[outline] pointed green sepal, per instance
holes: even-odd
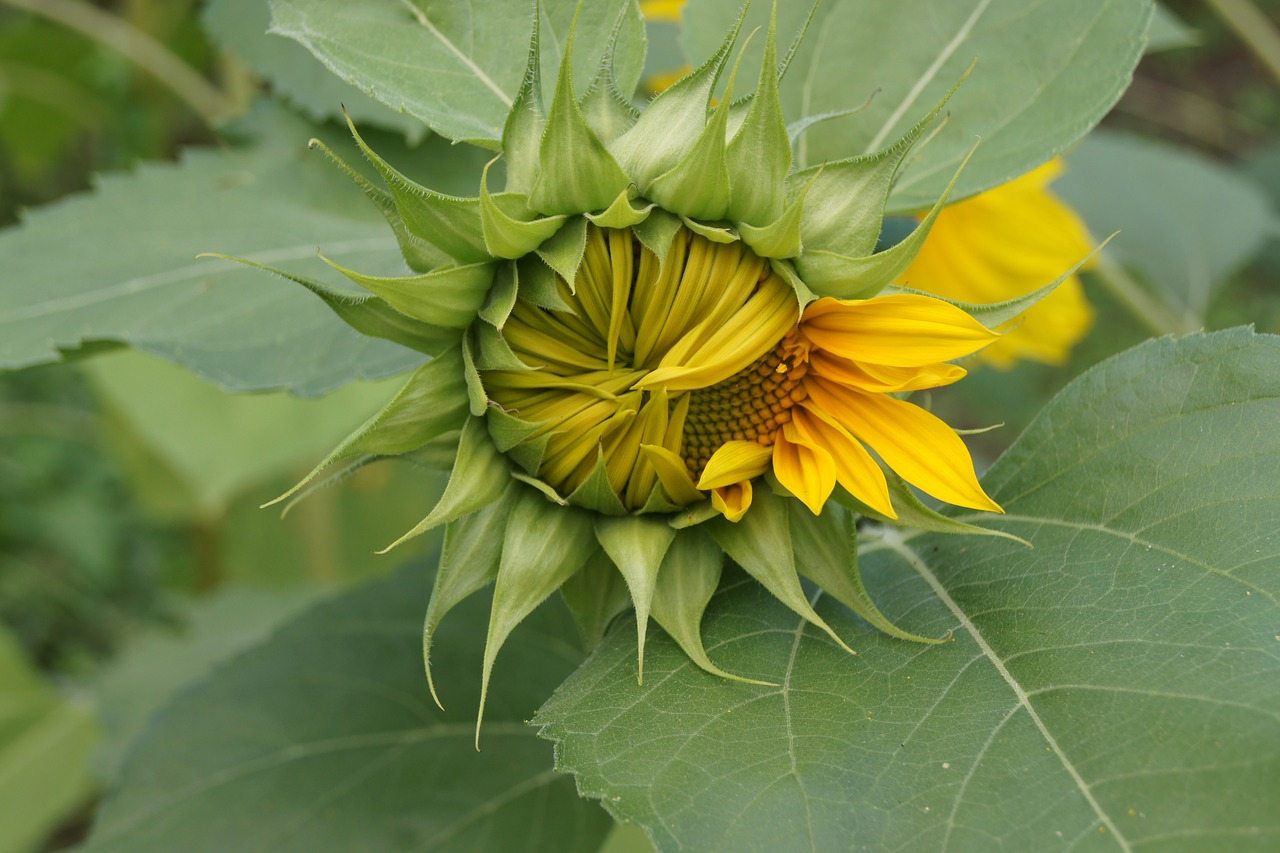
[[[928,638],[905,631],[897,626],[878,609],[864,587],[858,570],[856,533],[853,514],[837,504],[828,503],[817,517],[808,511],[793,511],[789,513],[792,539],[796,549],[796,561],[800,572],[865,621],[885,634],[901,639],[932,644],[943,642],[946,638]]]
[[[551,436],[544,424],[527,422],[497,407],[490,407],[487,416],[491,436],[498,450],[505,454],[530,475],[535,475],[544,458],[546,446]]]
[[[687,153],[668,171],[654,179],[647,187],[645,195],[661,206],[688,219],[718,220],[729,217],[731,194],[726,140],[733,88],[741,58],[741,51],[728,81],[725,95]]]
[[[636,613],[638,637],[638,662],[637,681],[642,684],[645,640],[649,615],[660,568],[676,533],[664,520],[650,517],[631,516],[619,518],[601,518],[596,521],[595,530],[597,540],[625,579]]]
[[[684,223],[680,218],[660,208],[655,208],[647,218],[634,227],[634,233],[641,243],[659,259],[661,269],[665,267],[674,238]]]
[[[607,145],[634,125],[640,114],[627,97],[619,88],[614,71],[614,56],[622,28],[629,16],[635,14],[635,6],[629,3],[621,4],[604,51],[601,57],[596,74],[581,101],[581,108],[585,118],[600,140]]]
[[[607,516],[622,516],[627,514],[627,510],[609,481],[603,451],[597,445],[597,457],[595,465],[585,480],[566,498],[570,505],[591,510]]]
[[[738,230],[742,239],[759,256],[774,259],[781,259],[797,257],[803,249],[802,229],[803,213],[808,189],[812,184],[812,180],[802,192],[796,195],[787,205],[780,216],[770,224],[758,228],[746,222],[738,222]]]
[[[732,674],[715,665],[707,655],[701,635],[702,618],[719,582],[723,564],[723,551],[708,537],[699,531],[687,530],[679,533],[667,550],[653,590],[652,616],[695,664],[710,674],[731,680],[767,686],[778,685]]]
[[[860,515],[890,527],[953,535],[974,535],[1007,539],[1029,547],[1034,547],[1027,540],[1005,531],[972,525],[941,514],[923,503],[913,490],[895,473],[881,465],[885,475],[891,505],[898,516],[895,520],[888,518],[857,500],[842,489],[837,489],[833,494],[834,499]]]
[[[806,248],[855,257],[870,254],[876,245],[891,190],[903,160],[938,115],[963,81],[963,76],[929,113],[892,145],[871,154],[827,163],[793,173],[787,180],[789,197],[807,190],[809,201],[802,222],[802,233]]]
[[[625,581],[612,563],[602,551],[597,551],[578,573],[574,575],[560,587],[561,595],[578,625],[587,651],[592,652],[603,638],[605,632],[611,622],[629,608],[631,603]]]
[[[465,379],[470,413],[476,417],[484,415],[489,406],[487,395],[484,389],[482,380],[476,365],[476,346],[473,335],[470,330],[462,336],[463,374]]]
[[[894,292],[916,293],[945,301],[962,309],[989,329],[996,330],[1015,320],[1053,292],[1064,282],[1078,273],[1081,268],[1092,260],[1119,232],[1115,232],[1096,246],[1090,253],[1053,281],[1037,289],[1017,297],[997,303],[968,303],[925,292],[912,289],[910,281],[904,279],[901,287],[893,288]]]
[[[460,347],[454,347],[415,370],[401,389],[385,407],[347,437],[318,465],[298,483],[286,492],[263,506],[274,505],[296,494],[320,473],[335,462],[359,456],[388,456],[405,454],[458,427],[465,417],[464,388]]]
[[[792,153],[778,87],[776,34],[777,24],[777,9],[775,4],[771,17],[759,79],[746,116],[729,143],[727,161],[731,191],[728,217],[738,223],[746,240],[745,226],[764,227],[776,222],[783,214],[786,202],[785,180],[792,163]]]
[[[505,339],[497,329],[487,323],[478,323],[473,329],[473,334],[476,345],[476,366],[480,371],[495,370],[513,370],[526,371],[534,369],[520,360],[514,353]]]
[[[878,294],[906,270],[918,253],[949,196],[961,172],[976,149],[976,143],[963,161],[937,203],[906,238],[887,250],[867,256],[853,257],[813,248],[805,231],[806,252],[794,261],[798,272],[810,288],[819,295],[847,299],[868,298]],[[817,204],[811,199],[805,209],[812,209]]]
[[[555,92],[540,147],[539,174],[528,201],[534,209],[547,214],[572,214],[605,209],[631,183],[629,178],[588,123],[576,98],[573,83],[574,25],[571,29],[562,58]]]
[[[566,215],[541,216],[529,207],[527,195],[517,193],[504,193],[493,195],[488,192],[487,174],[494,161],[489,161],[482,173],[480,195],[481,220],[485,244],[490,254],[498,258],[517,259],[534,251],[546,240],[554,235],[565,221]]]
[[[757,488],[746,516],[739,522],[730,522],[722,518],[707,523],[708,530],[728,556],[759,582],[782,603],[806,621],[821,629],[841,647],[852,654],[856,654],[813,609],[800,584],[788,519],[790,499],[775,495],[769,488]]]
[[[542,99],[542,89],[540,73],[540,3],[535,3],[532,29],[525,73],[520,87],[505,121],[502,137],[503,155],[506,161],[506,192],[527,194],[532,190],[538,174],[540,142],[546,125],[546,119]]]
[[[215,253],[202,253],[198,258],[210,257],[233,262],[264,271],[301,285],[323,300],[336,315],[354,329],[364,335],[388,340],[417,351],[429,354],[439,353],[458,340],[457,330],[433,325],[402,313],[377,296],[358,295],[336,289],[320,281],[246,259]]]
[[[587,220],[581,217],[573,217],[554,236],[537,249],[538,256],[565,281],[571,293],[576,292],[575,280],[577,271],[582,261],[586,248]]]
[[[436,577],[424,620],[423,637],[423,658],[429,690],[438,707],[443,708],[433,681],[430,655],[432,640],[441,621],[457,604],[494,581],[498,572],[506,518],[514,501],[515,487],[509,484],[506,491],[498,500],[486,507],[449,523],[446,529]]]
[[[637,206],[631,202],[635,187],[629,185],[604,212],[596,214],[587,213],[585,218],[600,227],[618,229],[630,228],[644,221],[656,207],[653,202],[642,206]]]
[[[529,489],[520,489],[508,516],[499,570],[497,576],[484,653],[481,694],[477,716],[476,743],[478,749],[480,730],[493,664],[499,650],[513,629],[546,598],[582,567],[597,549],[592,533],[592,515],[588,512],[566,507],[553,507],[538,493]]]
[[[371,149],[359,134],[352,120],[347,116],[348,125],[360,149],[380,173],[396,203],[397,209],[404,225],[411,234],[437,247],[462,265],[488,260],[490,256],[486,250],[481,227],[479,199],[466,199],[441,194],[421,186],[398,171]]]
[[[514,308],[518,293],[518,274],[516,264],[509,263],[499,266],[493,278],[493,282],[484,305],[478,312],[479,317],[498,330],[502,329]]]
[[[495,264],[479,263],[444,268],[432,272],[406,277],[384,277],[367,275],[347,268],[321,255],[321,260],[356,284],[369,291],[403,314],[431,325],[462,330],[474,320],[477,311],[484,302],[494,278]]]
[[[376,206],[392,229],[405,262],[414,272],[426,272],[439,267],[454,264],[454,259],[436,247],[410,232],[404,224],[394,197],[387,191],[374,185],[334,153],[331,149],[318,139],[311,139],[307,146],[312,149],[318,149],[353,181]]]
[[[702,236],[715,243],[727,244],[738,242],[741,238],[736,228],[729,224],[721,224],[705,223],[686,217],[681,217],[682,223],[692,231],[700,236]]]
[[[652,100],[634,126],[612,143],[611,148],[618,160],[639,187],[641,195],[649,197],[649,187],[657,177],[670,171],[687,156],[706,126],[708,112],[716,84],[742,24],[746,11],[745,5],[738,20],[714,55],[701,66],[678,80]]]
[[[431,512],[409,531],[377,553],[384,554],[406,541],[430,530],[487,506],[500,498],[510,482],[509,468],[503,455],[499,453],[489,435],[484,419],[473,417],[468,419],[463,427],[452,473],[441,497]]]
[[[538,256],[527,256],[517,262],[519,289],[519,297],[539,307],[554,311],[572,311],[572,307],[561,292],[561,286],[553,269]]]

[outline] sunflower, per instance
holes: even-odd
[[[408,455],[429,463],[445,459],[452,472],[439,503],[404,539],[445,524],[444,546],[423,634],[428,661],[436,625],[457,602],[492,583],[493,601],[483,668],[482,708],[495,656],[512,629],[547,596],[559,589],[591,642],[630,604],[636,610],[640,677],[650,615],[708,672],[727,677],[704,650],[699,626],[727,556],[800,616],[848,648],[813,609],[799,581],[805,575],[878,628],[899,637],[923,640],[897,628],[876,609],[857,574],[852,527],[859,513],[886,520],[929,517],[905,481],[950,504],[1000,511],[978,483],[968,451],[950,427],[900,395],[956,382],[965,371],[951,362],[999,339],[987,326],[1009,320],[1008,310],[986,311],[981,324],[963,308],[926,295],[882,292],[908,268],[943,207],[945,194],[908,237],[886,251],[875,251],[893,179],[906,154],[937,118],[942,103],[883,151],[796,171],[780,101],[775,12],[754,94],[735,100],[732,72],[718,101],[713,98],[739,33],[740,19],[713,57],[637,110],[615,82],[610,49],[585,95],[574,91],[571,31],[549,105],[544,103],[536,22],[524,81],[503,128],[504,188],[494,192],[486,167],[474,198],[447,196],[412,182],[354,136],[386,184],[377,188],[316,142],[384,213],[413,275],[381,278],[334,266],[367,292],[360,298],[293,274],[355,328],[431,355],[390,403],[338,447],[287,498],[333,463]],[[614,36],[634,6],[623,3]]]

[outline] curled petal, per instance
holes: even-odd
[[[738,522],[751,506],[753,493],[751,481],[746,479],[742,482],[716,488],[712,492],[712,506],[730,522]]]

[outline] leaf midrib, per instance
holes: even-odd
[[[907,545],[898,530],[886,529],[883,540],[888,548],[898,555],[923,579],[971,637],[1014,694],[1020,707],[1025,711],[1097,817],[1121,850],[1131,851],[1132,847],[1114,821],[1097,800],[1090,787],[1031,704],[1030,696],[1009,670],[965,612],[950,595],[946,588],[921,557]]]

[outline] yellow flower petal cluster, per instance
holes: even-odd
[[[1049,191],[1049,184],[1063,172],[1063,163],[1056,159],[1015,180],[943,209],[928,239],[898,284],[966,303],[990,303],[1009,299],[1043,286],[1090,252],[1092,243],[1077,213]],[[1072,275],[1042,301],[1002,329],[1004,336],[979,354],[980,360],[1006,370],[1023,358],[1056,366],[1065,363],[1074,345],[1090,330],[1094,314],[1077,276]]]
[[[728,441],[710,457],[698,481],[698,489],[713,489],[713,504],[732,521],[741,517],[751,505],[751,481],[771,468],[780,483],[818,515],[837,483],[853,497],[885,517],[896,518],[884,474],[866,448],[870,447],[897,475],[942,501],[982,510],[1002,511],[979,486],[968,450],[950,427],[927,411],[890,394],[945,386],[965,376],[964,369],[946,362],[972,353],[998,337],[961,310],[941,300],[901,293],[862,300],[820,299],[806,307],[799,323],[776,348],[776,375],[790,378],[796,383],[787,400],[792,401],[776,430],[755,440],[755,447],[738,446],[749,442]]]
[[[571,286],[557,278],[558,311],[517,300],[503,335],[522,368],[481,371],[489,398],[510,416],[534,425],[519,441],[540,447],[539,478],[569,499],[601,468],[623,511],[668,510],[699,502],[709,491],[713,507],[731,521],[739,521],[751,506],[754,480],[768,471],[817,515],[838,483],[852,496],[885,517],[896,518],[884,474],[867,446],[901,477],[942,501],[977,509],[1000,511],[978,484],[967,448],[947,425],[920,407],[888,395],[950,385],[966,373],[950,363],[996,341],[999,336],[953,305],[924,295],[896,294],[857,300],[817,299],[802,310],[790,286],[742,242],[719,244],[681,227],[662,261],[629,230],[588,227],[583,261]]]

